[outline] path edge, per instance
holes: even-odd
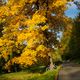
[[[60,70],[62,69],[62,66],[60,65],[57,72],[55,76],[55,80],[58,80]]]

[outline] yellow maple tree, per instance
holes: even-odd
[[[54,34],[54,30],[59,29],[60,24],[64,25],[63,24],[65,21],[65,17],[63,15],[65,9],[66,9],[65,5],[66,7],[67,0],[17,0],[8,0],[6,3],[0,6],[0,24],[4,23],[3,28],[2,34],[3,33],[2,37],[0,37],[0,56],[4,58],[6,60],[5,65],[3,65],[6,69],[10,69],[11,65],[18,64],[26,67],[31,65],[36,64],[41,60],[41,61],[44,65],[44,59],[47,60],[46,63],[47,61],[46,65],[50,62],[49,58],[51,58],[50,53],[54,53],[54,48],[53,50],[52,45],[56,45],[54,43],[55,39]],[[54,14],[55,14],[55,16],[51,15]],[[50,29],[50,33],[49,31]]]

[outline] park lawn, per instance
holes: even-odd
[[[58,67],[58,68],[51,71],[50,70],[43,73],[42,74],[38,73],[32,73],[24,71],[12,73],[4,74],[0,75],[0,80],[55,80],[55,76],[56,76],[60,67]]]

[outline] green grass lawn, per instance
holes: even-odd
[[[55,80],[55,76],[57,73],[59,69],[59,66],[58,68],[51,71],[47,71],[41,74],[39,73],[31,73],[24,71],[12,73],[4,74],[0,75],[0,80]]]

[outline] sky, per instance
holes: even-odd
[[[70,5],[68,5],[68,9],[65,11],[65,15],[71,18],[75,18],[78,14],[80,11],[77,7],[73,2],[69,2]],[[74,0],[76,1],[80,1],[80,0]]]

